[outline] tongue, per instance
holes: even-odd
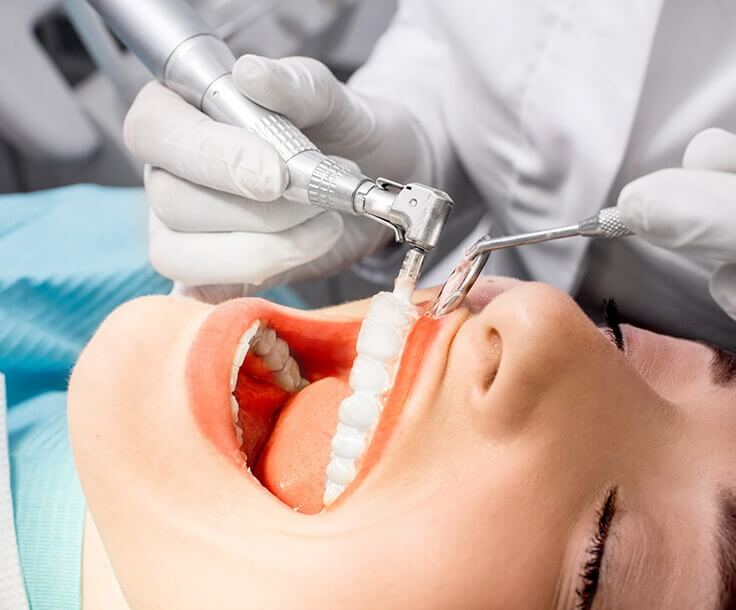
[[[350,394],[350,388],[346,382],[334,377],[328,377],[312,383],[293,397],[284,407],[262,452],[254,473],[264,486],[283,502],[303,513],[312,514],[322,511],[324,505],[322,501],[326,477],[325,470],[329,462],[331,449],[330,444],[338,422],[338,409],[341,401]]]

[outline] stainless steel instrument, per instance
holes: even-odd
[[[596,215],[585,219],[576,224],[529,233],[497,238],[483,237],[469,247],[460,263],[452,272],[434,303],[431,312],[434,317],[440,317],[456,309],[463,301],[479,277],[491,253],[496,250],[576,236],[614,238],[629,236],[634,233],[621,221],[616,207],[610,207],[602,210]]]
[[[451,198],[442,191],[416,183],[404,185],[380,178],[375,181],[328,158],[297,128],[286,118],[249,100],[236,87],[231,72],[236,59],[223,41],[217,37],[184,0],[88,0],[117,35],[162,83],[215,120],[251,130],[274,146],[286,163],[291,178],[285,196],[291,200],[368,218],[390,228],[399,242],[406,242],[411,246],[399,276],[415,285],[426,253],[434,249],[453,205]]]

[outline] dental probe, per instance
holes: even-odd
[[[272,144],[288,166],[289,184],[284,196],[290,200],[368,218],[391,229],[397,241],[411,245],[398,278],[408,285],[415,285],[426,254],[435,248],[453,204],[452,199],[442,191],[416,183],[404,185],[380,178],[375,181],[328,158],[288,119],[255,103],[244,96],[233,82],[232,71],[236,59],[223,40],[219,39],[184,0],[88,0],[117,35],[163,84],[215,120],[248,129]]]
[[[585,219],[573,225],[516,235],[497,238],[483,237],[467,248],[461,261],[448,278],[433,305],[431,312],[432,317],[440,317],[456,309],[462,302],[470,291],[480,275],[491,253],[496,250],[576,236],[614,238],[629,236],[634,233],[621,221],[616,207],[609,207],[602,210],[596,215]]]

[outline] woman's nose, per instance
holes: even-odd
[[[492,371],[485,371],[484,378],[493,380],[484,387],[477,386],[472,400],[480,417],[498,432],[516,434],[520,428],[545,420],[545,425],[552,424],[568,427],[586,419],[582,412],[596,409],[582,403],[594,402],[604,386],[602,380],[614,374],[612,369],[624,365],[622,356],[585,315],[568,295],[548,285],[530,283],[515,288],[497,297],[481,313],[466,324],[467,337],[477,350],[483,349],[476,337],[491,336],[490,345],[501,354],[486,365],[496,368]]]

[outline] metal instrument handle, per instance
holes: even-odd
[[[231,73],[236,60],[227,46],[201,19],[185,0],[88,0],[121,39],[143,62],[162,83],[217,121],[249,129],[274,146],[287,165],[290,184],[283,195],[288,199],[346,213],[363,216],[392,228],[398,240],[405,241],[418,250],[407,259],[406,276],[413,276],[419,273],[423,253],[435,248],[452,205],[452,199],[444,192],[418,184],[393,185],[385,181],[379,183],[328,158],[288,119],[257,104],[245,97],[236,86]]]
[[[431,309],[431,314],[436,317],[445,315],[458,307],[465,298],[480,275],[492,251],[516,246],[542,242],[569,237],[580,236],[612,238],[625,237],[634,233],[621,220],[616,207],[610,207],[602,210],[596,215],[583,220],[579,224],[493,239],[489,236],[482,237],[465,251],[465,257],[447,280]]]
[[[617,207],[609,207],[603,209],[596,215],[589,218],[585,219],[579,223],[580,235],[593,237],[614,238],[629,236],[635,233],[625,225],[621,219]]]
[[[597,214],[583,220],[577,224],[527,233],[497,238],[485,236],[470,246],[466,251],[466,256],[470,258],[496,250],[576,236],[615,238],[633,235],[632,231],[621,221],[617,208],[609,207],[602,210]]]
[[[489,236],[485,236],[470,246],[465,253],[467,257],[474,258],[479,255],[497,250],[509,248],[527,244],[538,243],[552,240],[580,235],[579,225],[571,225],[569,226],[533,232],[497,238],[492,238]]]
[[[285,197],[291,200],[358,215],[353,201],[358,188],[370,179],[329,159],[287,118],[257,104],[243,95],[235,84],[231,74],[236,58],[225,44],[184,0],[88,0],[122,40],[143,62],[162,83],[217,121],[249,129],[271,144],[288,165],[290,181]]]

